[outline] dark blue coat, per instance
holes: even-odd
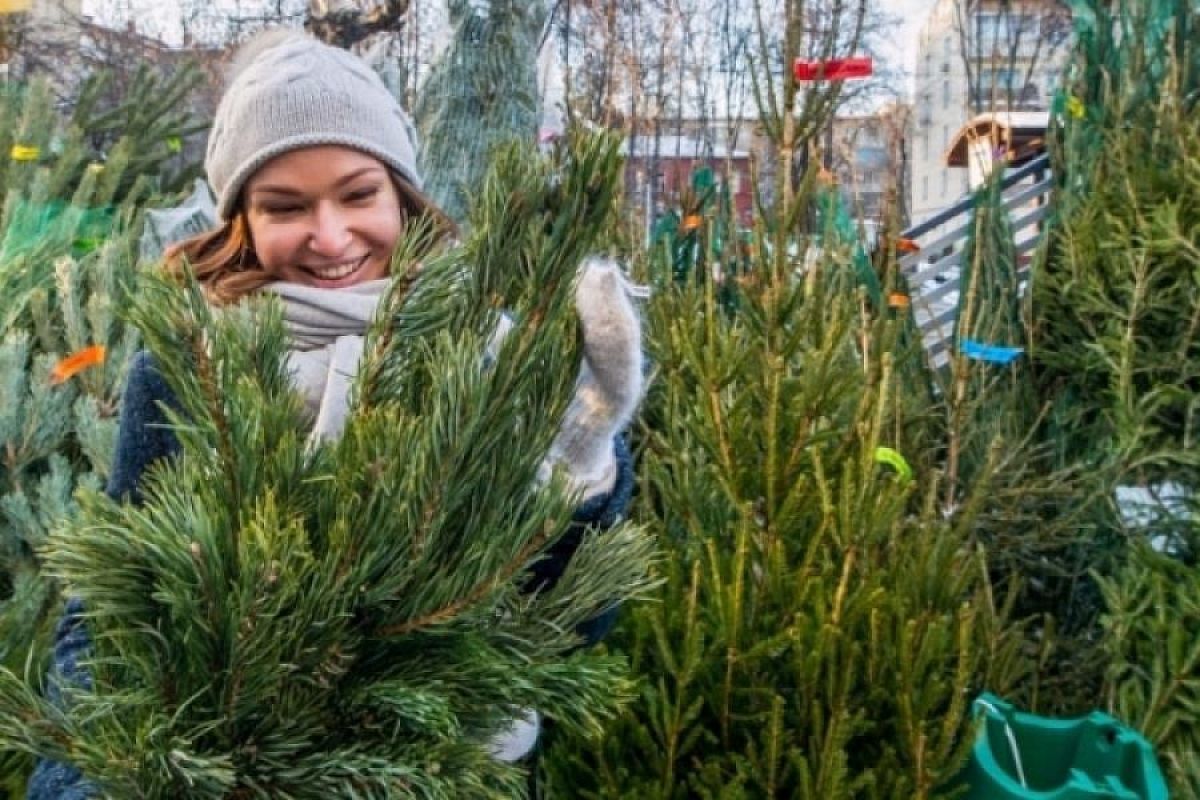
[[[123,399],[117,444],[107,490],[111,497],[141,504],[140,481],[147,467],[159,459],[175,455],[181,447],[166,423],[163,407],[178,408],[177,399],[155,367],[149,353],[141,352],[133,359]],[[551,586],[560,577],[587,530],[606,529],[620,521],[629,506],[634,480],[631,455],[622,437],[614,439],[618,478],[611,492],[585,501],[575,512],[571,528],[535,566],[527,588],[532,590]],[[87,658],[92,644],[82,618],[82,606],[78,599],[70,599],[56,629],[48,693],[52,700],[58,703],[61,685],[90,686],[91,676],[80,663]],[[74,766],[42,760],[37,765],[28,786],[27,800],[90,800],[96,792]],[[617,613],[615,608],[582,625],[579,633],[589,645],[599,641],[612,627]]]

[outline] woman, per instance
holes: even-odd
[[[427,217],[446,235],[454,226],[421,194],[412,123],[374,72],[354,55],[295,32],[271,32],[252,41],[239,53],[210,134],[205,166],[221,222],[215,230],[178,244],[167,256],[168,269],[193,271],[213,306],[227,305],[264,291],[280,297],[292,346],[288,357],[296,389],[304,396],[316,438],[338,437],[348,414],[348,389],[362,351],[363,335],[385,290],[392,252],[409,221]],[[544,464],[545,472],[562,468],[581,499],[573,528],[536,567],[531,589],[554,582],[565,567],[586,529],[611,527],[624,512],[633,482],[628,454],[617,434],[630,420],[641,395],[640,326],[615,265],[591,259],[582,272],[576,292],[585,356],[575,395]],[[124,397],[117,447],[107,491],[111,496],[141,503],[139,484],[148,466],[180,449],[161,409],[178,405],[146,353],[134,359]],[[71,601],[56,633],[54,683],[86,685],[90,676],[78,666],[91,647],[78,603]],[[71,766],[41,762],[30,783],[30,799],[91,797],[91,788]],[[498,758],[519,758],[536,737],[536,714],[494,745]],[[594,642],[611,626],[612,613],[585,626],[584,641]]]

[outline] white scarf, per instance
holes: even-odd
[[[617,474],[611,439],[632,415],[642,392],[640,324],[630,302],[628,288],[616,267],[585,270],[578,287],[576,300],[585,332],[585,357],[572,401],[538,474],[545,481],[556,466],[566,467],[569,486],[584,500],[610,490]],[[364,335],[391,280],[379,279],[340,289],[322,289],[289,282],[274,282],[262,287],[282,300],[285,327],[293,343],[288,359],[294,385],[303,396],[313,426],[309,437],[312,444],[339,438],[348,418],[350,389],[364,351]],[[494,358],[513,323],[501,314],[488,344],[484,363]]]
[[[285,326],[293,345],[288,357],[294,385],[304,397],[307,411],[314,422],[311,437],[314,442],[337,438],[344,427],[349,409],[349,391],[363,353],[363,337],[390,282],[389,279],[378,279],[339,289],[323,289],[290,282],[273,282],[261,288],[278,296],[282,302]]]

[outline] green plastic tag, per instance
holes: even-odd
[[[893,467],[902,481],[907,482],[912,480],[913,474],[911,467],[901,454],[897,451],[891,448],[885,447],[877,447],[875,451],[875,458],[876,462]]]

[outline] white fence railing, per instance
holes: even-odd
[[[915,320],[932,365],[939,369],[948,363],[953,340],[959,296],[961,266],[974,208],[974,195],[970,195],[946,210],[903,232],[901,236],[916,243],[920,249],[900,259],[900,270],[908,284]],[[1023,279],[1027,276],[1031,257],[1039,242],[1049,208],[1051,180],[1048,157],[1043,155],[1006,175],[1003,182],[1004,205],[1011,215],[1019,264],[1018,273]]]

